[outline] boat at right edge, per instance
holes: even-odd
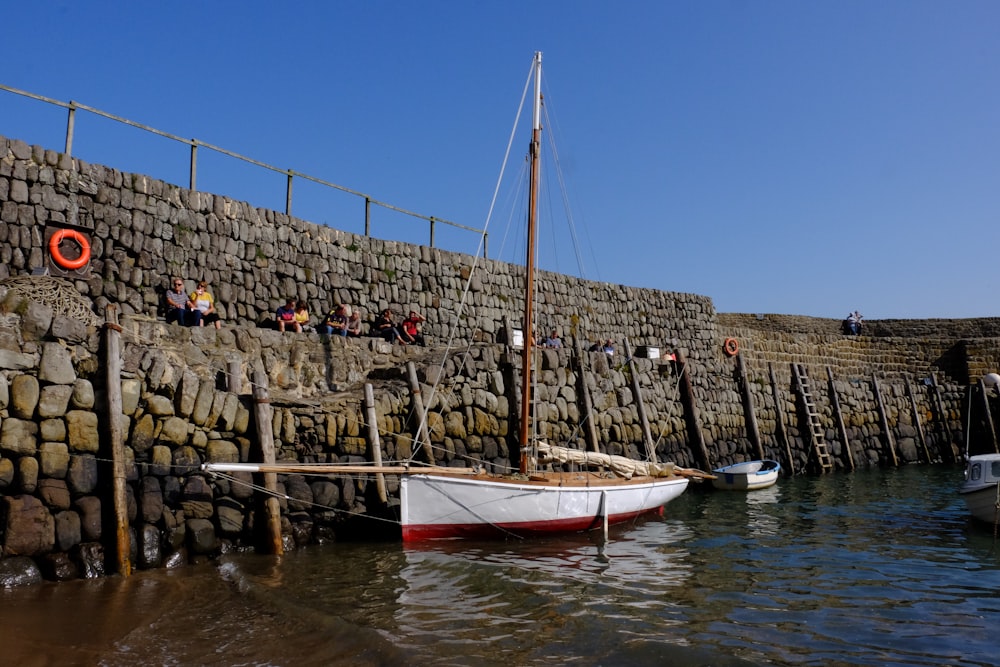
[[[959,493],[965,501],[971,515],[975,519],[995,526],[1000,520],[1000,454],[996,453],[972,455],[968,460],[965,475],[965,480],[959,489]]]

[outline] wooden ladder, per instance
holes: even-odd
[[[792,363],[792,370],[795,381],[806,411],[813,449],[820,467],[820,472],[824,473],[833,470],[834,466],[833,462],[824,439],[824,429],[822,425],[812,396],[808,374],[804,365]]]

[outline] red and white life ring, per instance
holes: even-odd
[[[723,347],[724,351],[727,356],[735,356],[739,351],[739,345],[737,339],[733,338],[726,338],[724,342]]]
[[[87,237],[80,232],[70,229],[60,229],[51,236],[49,243],[49,250],[54,262],[61,267],[68,270],[76,270],[81,268],[89,262],[91,257],[91,245]],[[80,246],[80,255],[74,259],[67,259],[61,252],[60,245],[64,239],[72,240]]]

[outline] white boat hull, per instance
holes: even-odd
[[[754,490],[767,488],[774,485],[777,481],[780,473],[780,465],[775,461],[753,461],[731,465],[713,470],[716,479],[712,480],[713,486],[718,489],[729,490]]]
[[[525,537],[556,533],[574,532],[602,527],[605,514],[609,524],[626,521],[644,514],[662,511],[662,506],[677,497],[686,489],[689,480],[685,477],[647,478],[627,480],[599,478],[589,473],[550,473],[545,481],[517,481],[483,475],[478,477],[419,474],[402,476],[400,493],[403,542],[456,537]]]
[[[965,481],[959,489],[960,494],[964,500],[970,513],[973,518],[994,525],[1000,520],[1000,511],[997,506],[1000,501],[1000,454],[973,455],[968,462]]]

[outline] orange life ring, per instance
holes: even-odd
[[[739,346],[738,341],[734,338],[726,338],[724,342],[723,347],[725,354],[729,356],[735,356],[739,351]]]
[[[49,248],[53,261],[61,267],[68,270],[76,270],[81,268],[89,262],[91,257],[91,246],[89,241],[86,236],[76,230],[68,229],[60,229],[51,236],[49,243]],[[76,242],[80,247],[80,254],[78,258],[70,260],[63,255],[60,249],[60,245],[63,240],[67,238]]]

